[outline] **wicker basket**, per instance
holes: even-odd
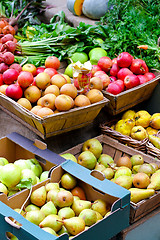
[[[110,100],[109,104],[106,106],[106,110],[112,115],[116,115],[135,106],[140,103],[150,98],[152,94],[160,79],[160,73],[158,72],[154,72],[154,73],[156,76],[157,77],[148,82],[133,88],[122,92],[116,95],[109,93],[104,90],[103,91],[104,96]]]
[[[111,128],[112,125],[117,122],[117,120],[113,120],[107,123],[104,123],[100,124],[101,132],[117,140],[122,143],[141,151],[146,152],[146,143],[148,142],[148,138],[143,139],[145,140],[139,141],[134,139],[129,136],[121,134],[121,133],[116,131]]]

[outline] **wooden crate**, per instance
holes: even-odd
[[[89,124],[96,118],[100,111],[109,101],[109,100],[105,98],[101,101],[84,107],[74,108],[70,110],[65,112],[57,113],[53,115],[42,118],[34,114],[33,113],[22,106],[15,101],[5,95],[1,93],[0,94],[0,108],[7,113],[12,117],[30,129],[42,138],[45,139],[49,137],[76,129],[83,127]]]
[[[103,134],[97,137],[97,139],[102,143],[103,147],[103,153],[105,153],[111,156],[114,160],[116,163],[118,159],[123,156],[127,156],[131,157],[131,156],[136,154],[140,154],[143,156],[144,160],[146,163],[155,162],[160,166],[160,161],[156,160],[151,156],[144,153],[133,148],[126,146],[125,145],[120,143],[116,140],[110,137]],[[156,194],[149,198],[150,199],[143,200],[139,202],[136,204],[131,202],[130,211],[130,223],[133,223],[145,216],[159,206],[160,206],[160,191],[156,191]],[[80,144],[61,153],[61,154],[66,153],[72,153],[77,159],[78,157],[82,151],[82,147],[83,143]]]
[[[124,111],[129,109],[138,104],[150,98],[152,94],[160,79],[160,75],[158,72],[154,72],[156,76],[157,77],[148,82],[133,88],[120,93],[116,95],[109,93],[104,90],[103,91],[104,96],[110,100],[109,104],[106,106],[106,110],[112,115],[116,115]]]

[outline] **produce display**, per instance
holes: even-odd
[[[43,171],[43,169],[39,162],[35,159],[19,159],[15,161],[13,162],[15,163],[9,163],[7,159],[3,157],[0,157],[0,192],[2,192],[8,196],[10,196],[16,193],[25,188],[31,189],[31,185],[34,185],[48,178],[48,175],[49,171]]]
[[[115,163],[114,158],[113,158],[103,150],[103,146],[97,138],[91,138],[84,142],[82,146],[82,151],[77,158],[70,152],[66,153],[60,155],[66,159],[69,159],[76,162],[81,165],[91,170],[96,170],[101,172],[107,179],[112,181],[117,184],[127,189],[131,192],[131,202],[137,203],[142,200],[146,199],[155,194],[155,190],[160,190],[160,186],[159,175],[160,171],[159,170],[159,163],[152,162],[150,163],[145,162],[145,160],[142,156],[141,153],[133,155],[130,157],[126,155],[121,156]]]
[[[66,172],[61,176],[60,183],[50,182],[45,185],[38,188],[33,191],[30,196],[30,204],[26,206],[22,209],[13,209],[18,212],[29,221],[35,224],[44,230],[56,236],[59,236],[64,233],[67,233],[71,238],[84,231],[99,221],[106,217],[110,214],[110,204],[102,199],[97,199],[93,201],[87,199],[85,192],[82,187],[78,186],[78,181],[75,177],[70,174]]]

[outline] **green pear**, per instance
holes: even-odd
[[[157,172],[153,173],[153,174],[150,179],[151,181],[152,182],[148,185],[147,189],[149,189],[160,190],[160,172]]]
[[[50,201],[46,203],[41,207],[40,211],[42,211],[45,215],[46,216],[50,215],[51,214],[57,214],[57,210],[53,202],[51,201]]]
[[[61,219],[65,219],[70,218],[75,216],[75,214],[72,208],[68,207],[65,207],[61,208],[58,212],[58,216],[62,217],[61,218]]]
[[[3,166],[1,166],[0,171],[0,180],[4,185],[5,183],[6,187],[11,188],[15,187],[20,181],[21,179],[21,169],[17,166],[12,163],[8,163],[10,164],[7,164]]]
[[[43,171],[40,176],[40,182],[48,179],[48,177],[49,171]]]
[[[138,173],[139,167],[142,165],[135,165],[134,167],[133,165],[132,172],[134,174]]]
[[[98,160],[98,163],[104,165],[106,168],[110,166],[107,164],[114,163],[114,161],[112,157],[110,155],[106,154],[101,154]]]
[[[76,158],[73,154],[69,153],[63,153],[65,154],[61,154],[60,156],[68,160],[69,160],[73,161],[77,163],[77,159]]]
[[[20,240],[14,235],[12,235],[10,239],[11,240]]]
[[[79,215],[79,217],[80,217],[85,221],[85,225],[87,226],[91,226],[97,222],[97,215],[95,211],[91,209],[85,209],[81,211]]]
[[[156,148],[160,149],[160,137],[159,137],[152,135],[148,135],[149,140]]]
[[[120,176],[119,177],[115,179],[114,183],[115,183],[121,186],[122,187],[126,188],[127,189],[131,188],[132,186],[133,179],[132,176],[122,175]]]
[[[130,197],[131,202],[137,203],[142,200],[146,199],[154,195],[155,194],[155,190],[153,189],[144,189],[134,188],[130,188],[129,190],[131,193],[131,199]]]
[[[57,236],[57,234],[52,228],[48,227],[43,227],[42,229],[47,232],[52,234],[53,235]]]
[[[85,167],[90,170],[94,169],[97,163],[97,160],[94,154],[90,151],[86,150],[87,151],[83,151],[78,157],[77,163],[84,167]]]
[[[82,218],[78,217],[73,217],[71,218],[62,220],[63,223],[67,230],[70,234],[75,236],[76,235],[83,231],[84,231],[85,227],[85,222]]]
[[[74,211],[76,216],[78,216],[82,210],[91,208],[91,202],[87,200],[77,200],[73,202],[72,207],[73,211]]]
[[[95,170],[100,171],[107,169],[106,168],[104,165],[97,162],[96,167],[95,165]]]
[[[77,183],[77,181],[75,177],[68,173],[64,173],[61,178],[61,186],[66,189],[69,190],[75,187]]]
[[[103,216],[110,210],[110,207],[107,202],[102,199],[98,199],[96,200],[92,203],[91,209],[98,212]]]
[[[59,191],[59,183],[56,183],[50,182],[46,184],[45,187],[46,191],[48,192],[52,189],[58,189]]]
[[[56,233],[59,235],[66,233],[69,235],[70,235],[67,230],[65,226],[63,224],[62,228]]]
[[[2,192],[7,195],[8,194],[8,190],[6,186],[2,183],[0,183],[0,192]]]
[[[124,175],[131,176],[132,174],[132,172],[128,167],[122,166],[121,167],[120,166],[116,172],[115,171],[114,179],[118,178],[120,176]]]
[[[26,213],[27,212],[35,210],[39,210],[41,209],[37,206],[33,204],[31,204],[27,205],[27,207],[25,209]]]
[[[57,206],[56,201],[57,195],[60,190],[58,189],[51,189],[47,194],[47,201],[52,201],[54,204],[56,208]]]
[[[97,221],[99,221],[103,219],[103,217],[99,212],[95,211],[97,217]]]
[[[0,157],[0,165],[3,166],[9,163],[7,159],[3,157]]]
[[[14,164],[20,167],[21,170],[26,169],[31,169],[31,167],[28,161],[24,159],[19,159],[15,161]]]
[[[81,199],[77,196],[73,196],[73,202],[77,200],[79,200]]]
[[[92,139],[89,139],[83,143],[82,150],[83,151],[89,151],[93,153],[95,156],[97,160],[99,158],[101,154],[103,149],[102,145],[99,140],[95,138],[90,138]]]
[[[60,191],[57,193],[56,200],[56,206],[58,206],[60,208],[66,207],[70,207],[72,205],[73,201],[73,196],[71,192],[66,190],[62,191]]]
[[[138,172],[144,172],[145,173],[150,177],[155,171],[154,167],[148,163],[145,163],[143,164],[139,167]]]
[[[30,179],[33,186],[34,185],[38,182],[37,181],[36,176],[34,172],[30,169],[23,169],[21,172],[21,180],[24,179]]]
[[[158,164],[154,162],[151,162],[150,164],[150,166],[151,164],[156,172],[159,168]]]
[[[110,180],[114,177],[114,173],[115,174],[113,169],[108,167],[109,168],[106,168],[103,170],[102,171],[103,174],[105,175],[106,179]]]
[[[47,216],[39,223],[39,227],[43,228],[44,227],[48,227],[52,228],[55,232],[58,232],[61,228],[63,224],[62,225],[62,220],[59,216],[54,214],[51,214]]]
[[[31,198],[30,196],[31,203],[36,205],[37,206],[41,206],[45,204],[47,196],[47,194],[44,186],[40,186],[42,187],[38,188],[31,193]]]
[[[144,162],[144,161],[143,157],[139,154],[134,154],[136,155],[131,156],[130,161],[131,159],[132,166],[138,165],[142,165]]]
[[[37,225],[39,225],[41,221],[43,221],[45,218],[45,214],[42,212],[38,210],[34,210],[30,211],[26,213],[26,217],[25,218],[29,221]]]

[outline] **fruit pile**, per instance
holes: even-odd
[[[0,161],[0,192],[2,192],[8,196],[10,196],[25,188],[29,188],[30,184],[34,185],[41,181],[45,180],[48,176],[48,171],[43,171],[43,170],[39,162],[35,159],[26,159],[28,160],[22,159],[17,160],[13,163],[9,163],[7,159],[1,156]]]
[[[112,129],[121,133],[121,134],[129,136],[136,140],[140,141],[146,138],[148,138],[151,143],[159,148],[160,148],[158,143],[160,142],[160,138],[156,136],[160,128],[160,113],[155,113],[152,115],[151,115],[145,110],[140,110],[137,112],[136,112],[133,110],[127,110],[124,114],[123,112],[122,118],[115,123],[115,124],[111,126]]]
[[[91,170],[95,169],[103,173],[103,174],[107,179],[112,181],[117,184],[127,189],[131,192],[131,201],[136,203],[151,196],[155,194],[155,190],[160,190],[160,173],[159,166],[156,162],[147,163],[141,154],[136,154],[129,157],[128,155],[124,155],[119,158],[115,163],[114,160],[109,154],[103,152],[103,145],[95,137],[84,142],[82,146],[82,151],[77,158],[71,153],[65,153],[60,156],[64,157],[65,159],[69,159],[76,162],[81,165]]]
[[[19,64],[14,63],[14,70],[12,65],[0,75],[1,82],[0,91],[2,93],[16,101],[19,104],[38,116],[43,117],[47,116],[63,111],[67,111],[74,107],[80,107],[87,106],[93,103],[103,100],[103,96],[102,92],[98,89],[91,89],[94,87],[90,85],[89,91],[85,94],[78,94],[77,88],[71,83],[71,79],[66,75],[58,73],[57,69],[58,70],[60,66],[60,62],[58,58],[54,56],[48,56],[45,61],[45,66],[37,67],[37,68],[32,64],[24,64],[22,68]]]
[[[60,183],[50,182],[45,185],[40,187],[36,189],[31,193],[30,200],[30,204],[26,206],[24,210],[20,209],[13,209],[20,213],[29,221],[37,225],[44,230],[56,236],[60,236],[61,234],[66,233],[70,236],[74,236],[87,229],[91,226],[97,222],[110,214],[110,204],[103,200],[99,199],[92,201],[86,199],[86,195],[82,187],[79,186],[76,178],[70,174],[66,172],[61,176]]]

